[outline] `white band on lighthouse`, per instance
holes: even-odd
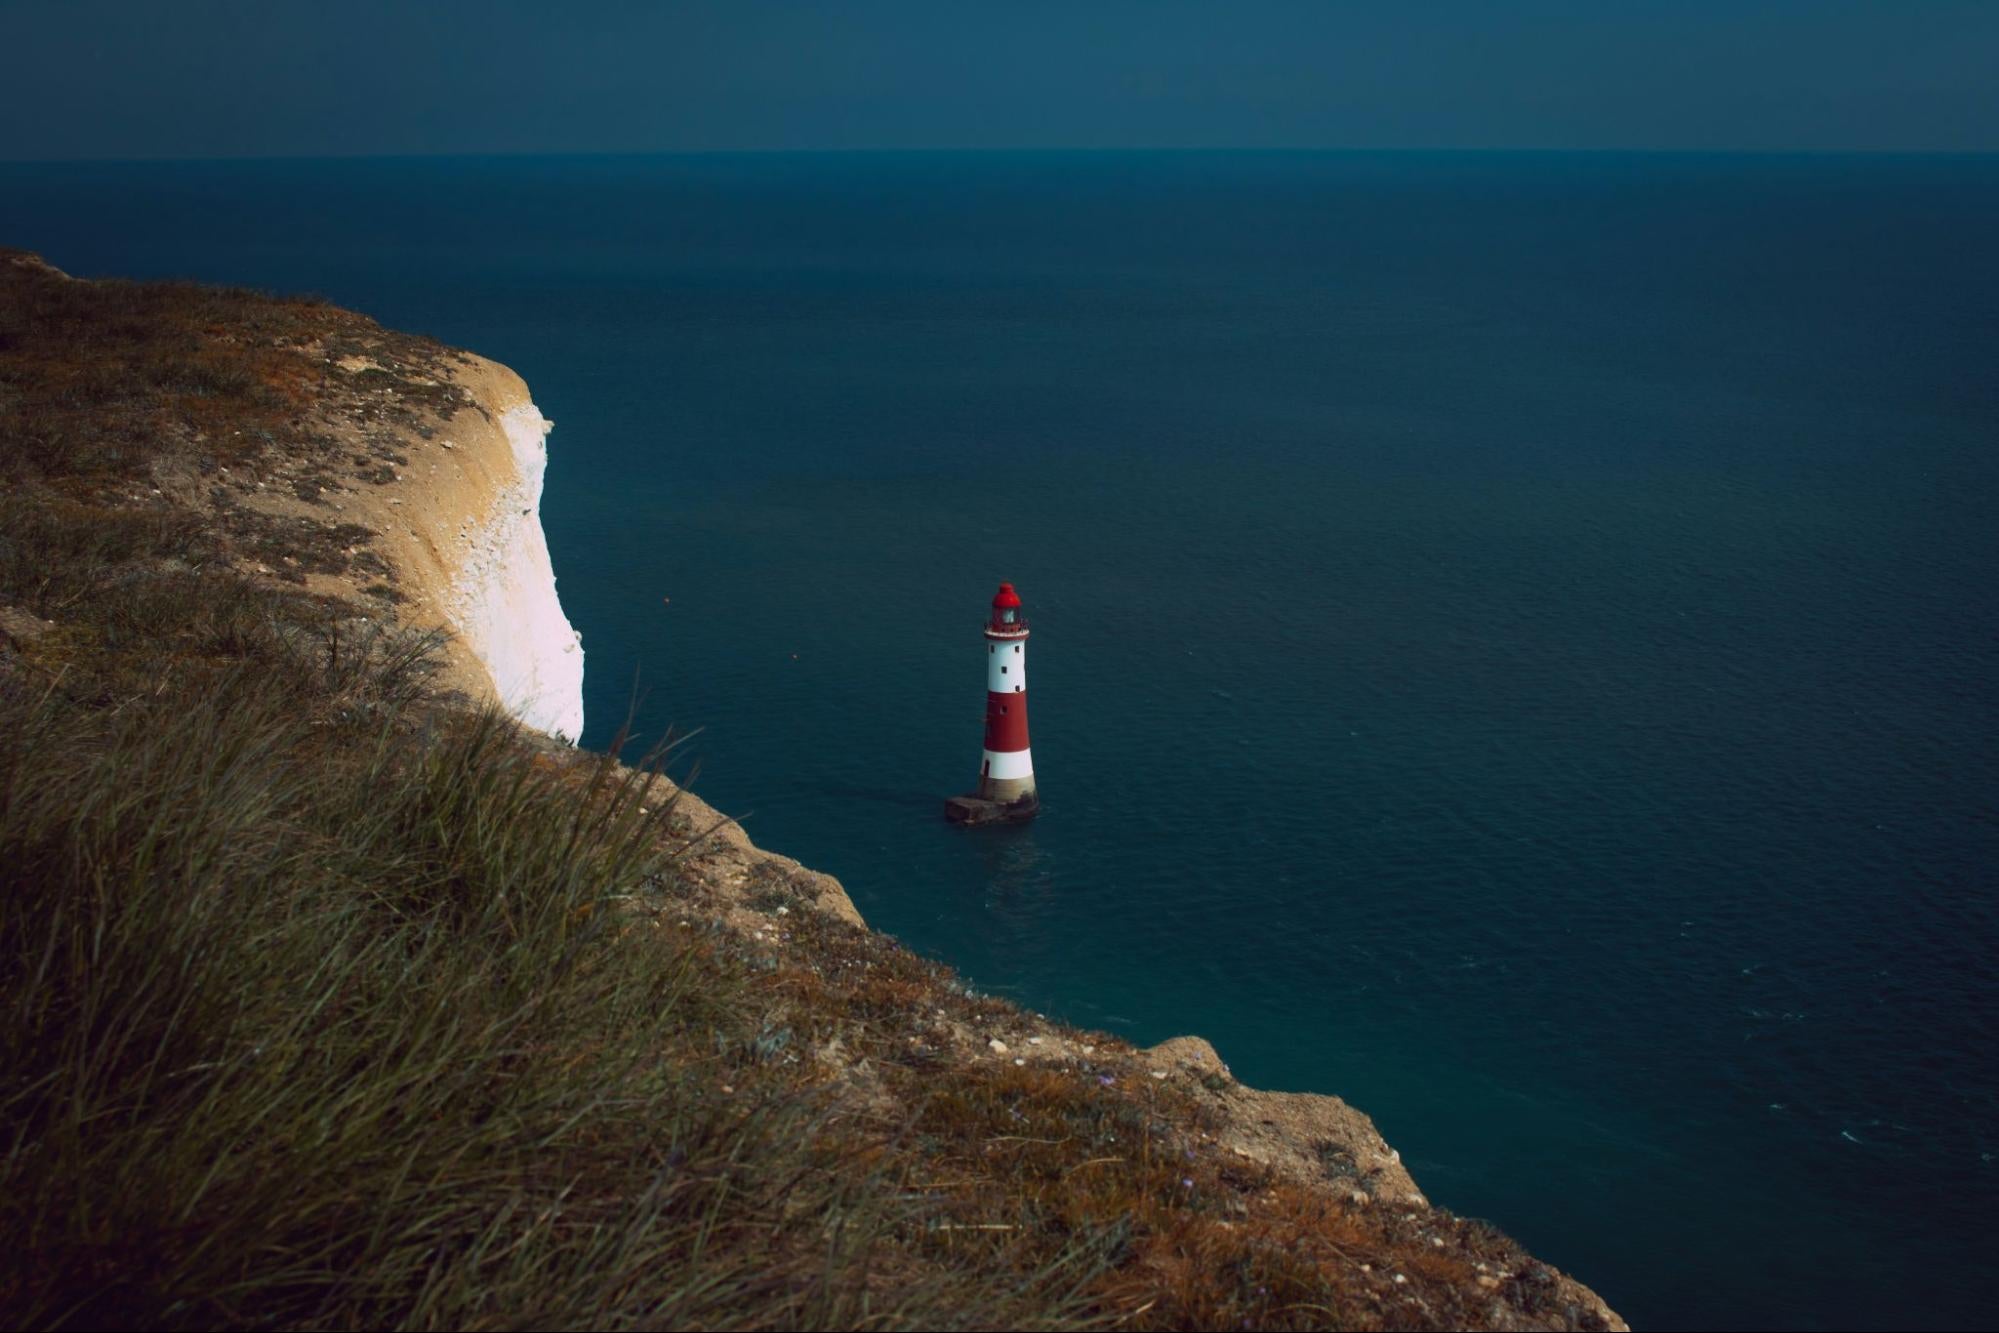
[[[1010,751],[1000,751],[984,750],[983,755],[983,776],[993,779],[1011,779],[1031,777],[1033,773],[1030,750]]]
[[[1025,693],[1025,657],[1022,643],[989,642],[988,691],[995,694]]]

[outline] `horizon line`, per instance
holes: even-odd
[[[1464,156],[1751,158],[1976,158],[1999,157],[1999,147],[1974,149],[1914,148],[1772,148],[1550,147],[1496,146],[1472,147],[1123,146],[1117,147],[1018,147],[699,148],[594,150],[590,149],[482,150],[181,155],[51,157],[0,157],[0,167],[44,166],[296,163],[381,161],[723,158],[772,157],[1066,156],[1081,157],[1148,156]]]

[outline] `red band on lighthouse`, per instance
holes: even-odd
[[[987,700],[984,749],[978,794],[982,799],[1007,804],[1035,801],[1036,795],[1028,738],[1025,648],[1029,633],[1021,602],[1011,583],[1002,583],[993,600],[984,635],[987,661]]]

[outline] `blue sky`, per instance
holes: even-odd
[[[740,150],[1233,148],[1997,151],[1999,142],[1999,0],[1672,0],[1394,0],[1058,0],[702,0],[625,3],[422,0],[0,0],[9,71],[0,81],[0,159]]]

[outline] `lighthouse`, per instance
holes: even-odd
[[[1028,737],[1025,651],[1029,630],[1021,600],[1011,583],[1001,583],[991,603],[990,613],[982,633],[986,662],[987,695],[983,750],[977,792],[946,800],[946,817],[955,823],[1013,822],[1032,818],[1039,808]]]

